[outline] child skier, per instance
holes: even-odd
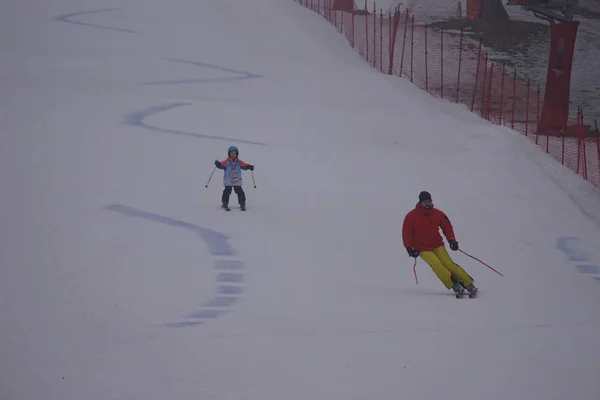
[[[225,187],[222,194],[222,208],[229,210],[228,204],[230,195],[233,189],[238,196],[238,200],[241,210],[245,210],[246,202],[246,197],[242,187],[242,170],[254,171],[254,166],[246,163],[238,158],[239,153],[237,147],[232,146],[228,148],[228,158],[222,161],[216,160],[214,164],[218,168],[224,170],[224,185]]]
[[[404,245],[410,257],[420,257],[428,263],[435,274],[447,289],[453,289],[457,296],[461,296],[466,288],[470,295],[474,295],[479,290],[475,287],[473,278],[460,266],[451,259],[444,245],[439,229],[441,228],[448,241],[451,250],[457,251],[459,246],[456,240],[452,224],[446,214],[433,206],[430,193],[424,191],[419,194],[419,204],[405,216],[402,229]]]

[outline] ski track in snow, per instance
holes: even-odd
[[[175,59],[167,58],[168,61],[181,63],[215,70],[233,74],[238,76],[219,78],[202,78],[178,80],[154,81],[142,83],[145,85],[173,85],[199,83],[224,82],[244,80],[264,77],[263,76],[243,71],[236,70],[213,64],[205,63],[189,60]]]
[[[167,323],[163,325],[167,327],[189,327],[201,325],[208,319],[216,318],[232,311],[231,307],[236,303],[243,292],[244,273],[245,267],[243,262],[233,258],[238,252],[230,245],[228,236],[208,228],[141,210],[124,205],[116,204],[110,204],[106,209],[129,217],[147,220],[173,227],[191,231],[199,235],[209,248],[210,252],[215,258],[225,256],[225,259],[215,259],[214,263],[217,273],[217,295],[203,304],[201,309],[190,314],[185,318],[189,320]]]
[[[592,277],[600,282],[600,267],[596,264],[592,263],[594,262],[588,252],[586,252],[583,248],[582,240],[577,237],[561,237],[558,238],[556,247],[564,253],[565,253],[569,261],[574,262],[581,262],[586,264],[579,264],[575,265],[575,269],[579,272],[583,274],[596,275]],[[589,245],[593,248],[598,246]]]
[[[132,125],[159,132],[192,137],[228,141],[236,141],[240,143],[259,145],[266,145],[263,143],[254,141],[195,133],[155,127],[144,123],[145,118],[154,114],[186,105],[191,105],[191,103],[172,103],[167,105],[150,107],[146,109],[129,114],[125,119],[124,125]],[[264,77],[260,75],[240,70],[233,69],[213,64],[189,60],[170,58],[166,58],[167,61],[182,63],[199,67],[225,72],[236,75],[232,77],[218,78],[202,78],[171,80],[144,82],[143,85],[172,85],[198,83],[204,84],[214,82],[225,82],[245,80]],[[117,11],[120,9],[113,8],[106,9],[69,13],[53,18],[53,20],[68,23],[89,27],[115,31],[126,33],[139,33],[132,30],[110,27],[102,25],[86,23],[71,19],[82,15],[113,11]]]
[[[132,34],[137,34],[138,32],[131,30],[111,27],[103,25],[94,24],[77,21],[72,18],[83,15],[114,11],[118,11],[120,9],[113,8],[111,9],[106,9],[77,12],[66,14],[53,18],[53,20],[82,26],[113,31]]]
[[[143,128],[151,131],[189,137],[204,139],[209,139],[225,141],[235,141],[241,143],[264,146],[266,143],[261,142],[228,137],[203,134],[178,130],[162,128],[145,123],[144,120],[153,115],[179,107],[192,105],[192,103],[169,103],[171,104],[153,106],[130,113],[124,119],[123,124]]]

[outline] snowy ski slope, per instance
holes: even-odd
[[[595,400],[600,399],[600,195],[514,132],[488,124],[462,107],[431,98],[404,80],[377,73],[352,52],[342,35],[318,16],[290,0],[241,0],[237,1],[159,0],[6,0],[0,6],[0,305],[0,399],[5,400],[315,400],[354,399],[459,400],[473,395],[486,400],[566,399]],[[451,254],[474,278],[481,291],[478,299],[454,299],[422,261],[418,262],[419,286],[414,283],[412,263],[401,243],[401,219],[416,204],[419,191],[431,191],[435,205],[451,216],[461,248],[503,272],[503,278],[460,253]],[[219,209],[223,173],[217,171],[205,189],[215,159],[223,159],[229,145],[239,146],[241,159],[255,165],[256,190],[250,173],[243,175],[249,210],[240,213],[233,194],[231,213]]]

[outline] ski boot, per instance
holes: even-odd
[[[462,285],[460,283],[456,282],[452,288],[455,293],[456,298],[461,298],[464,293],[464,289]]]
[[[471,298],[475,297],[478,291],[478,288],[472,283],[465,288],[469,293],[469,297]]]
[[[456,296],[456,298],[461,298],[464,292],[464,289],[460,282],[453,276],[450,277],[450,278],[453,285],[452,289],[454,292]]]
[[[240,207],[241,211],[245,211],[246,210],[246,206],[244,202],[243,204],[240,204]]]
[[[230,208],[228,207],[228,203],[223,202],[221,207],[227,211],[230,211]]]

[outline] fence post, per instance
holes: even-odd
[[[580,166],[580,157],[581,159],[580,148],[581,145],[580,140],[579,130],[580,122],[580,111],[578,106],[577,115],[577,130],[576,134],[577,140],[577,163],[576,170],[577,174],[579,174]]]
[[[512,106],[512,112],[511,125],[511,129],[514,129],[515,114],[515,110],[516,90],[516,78],[517,76],[516,69],[514,70],[513,81],[513,87]]]
[[[457,81],[456,98],[456,102],[457,104],[459,99],[460,81],[461,70],[462,58],[462,53],[463,33],[464,31],[462,27],[461,30],[460,38],[459,51],[459,57],[458,74]]]
[[[487,82],[487,61],[488,57],[486,52],[484,55],[484,73],[482,85],[482,92],[481,97],[482,95],[481,105],[481,109],[480,114],[484,119],[485,100],[486,92],[487,86],[486,88]]]
[[[376,42],[377,34],[377,23],[376,18],[377,14],[376,11],[376,5],[374,1],[373,16],[373,64],[372,64],[374,68],[376,68],[377,62],[377,56],[376,52],[377,48]]]
[[[600,134],[597,133],[599,133],[598,130],[597,120],[595,118],[594,122],[595,126],[595,131],[597,135],[596,138],[597,149],[598,167],[600,167]]]
[[[540,109],[540,86],[538,83],[537,88],[537,95],[536,116],[536,144],[538,143],[539,139],[539,129]],[[547,136],[546,143],[546,152],[548,152],[548,148],[549,136]]]
[[[444,47],[444,31],[443,26],[440,30],[441,34],[441,51],[440,55],[441,63],[440,79],[441,89],[441,97],[443,100],[444,96],[444,51],[443,53]]]
[[[492,86],[494,67],[494,63],[492,62],[490,69],[489,85],[487,91],[487,106],[486,115],[487,115],[486,119],[490,120],[492,115]]]
[[[526,104],[525,127],[525,136],[528,136],[529,116],[529,108],[530,88],[530,79],[528,79],[527,82],[527,91],[526,100]]]
[[[583,110],[581,107],[581,136],[582,140],[583,160],[583,177],[586,181],[588,179],[587,174],[587,164],[586,147],[584,121],[584,117]]]
[[[411,55],[410,78],[411,84],[413,81],[413,77],[414,57],[414,23],[415,19],[413,14],[411,20]]]
[[[477,65],[473,94],[471,109],[472,113],[474,110],[474,106],[476,98],[478,81],[479,73],[481,62],[482,41],[482,39],[480,39],[478,48]]]
[[[400,77],[402,77],[403,71],[404,54],[406,38],[408,22],[408,8],[406,11],[405,24],[404,31],[404,35],[402,49],[401,61],[400,72]]]
[[[392,18],[392,12],[390,9],[389,14],[389,18],[388,41],[388,74],[391,75],[393,71],[393,56],[394,52],[395,40],[392,36],[395,31],[394,27],[396,19],[396,10],[394,11],[394,15]]]
[[[429,24],[425,23],[425,88],[428,93],[428,87],[428,42],[427,37],[428,29],[428,25]]]
[[[343,33],[344,33],[344,11],[340,11],[340,32]]]
[[[502,73],[501,82],[500,101],[499,120],[499,124],[503,126],[503,92],[504,84],[505,68],[505,64],[502,64]]]
[[[380,9],[380,57],[380,72],[384,73],[383,72],[383,24],[383,11],[384,10]]]
[[[336,27],[336,31],[338,29],[337,20],[337,12],[339,12],[335,9],[332,9],[331,14],[331,19],[330,23],[335,27]]]
[[[355,14],[354,5],[353,3],[352,18],[352,47],[355,48]]]
[[[368,29],[368,11],[367,0],[364,1],[365,17],[365,57],[368,64],[369,61],[369,50]]]

